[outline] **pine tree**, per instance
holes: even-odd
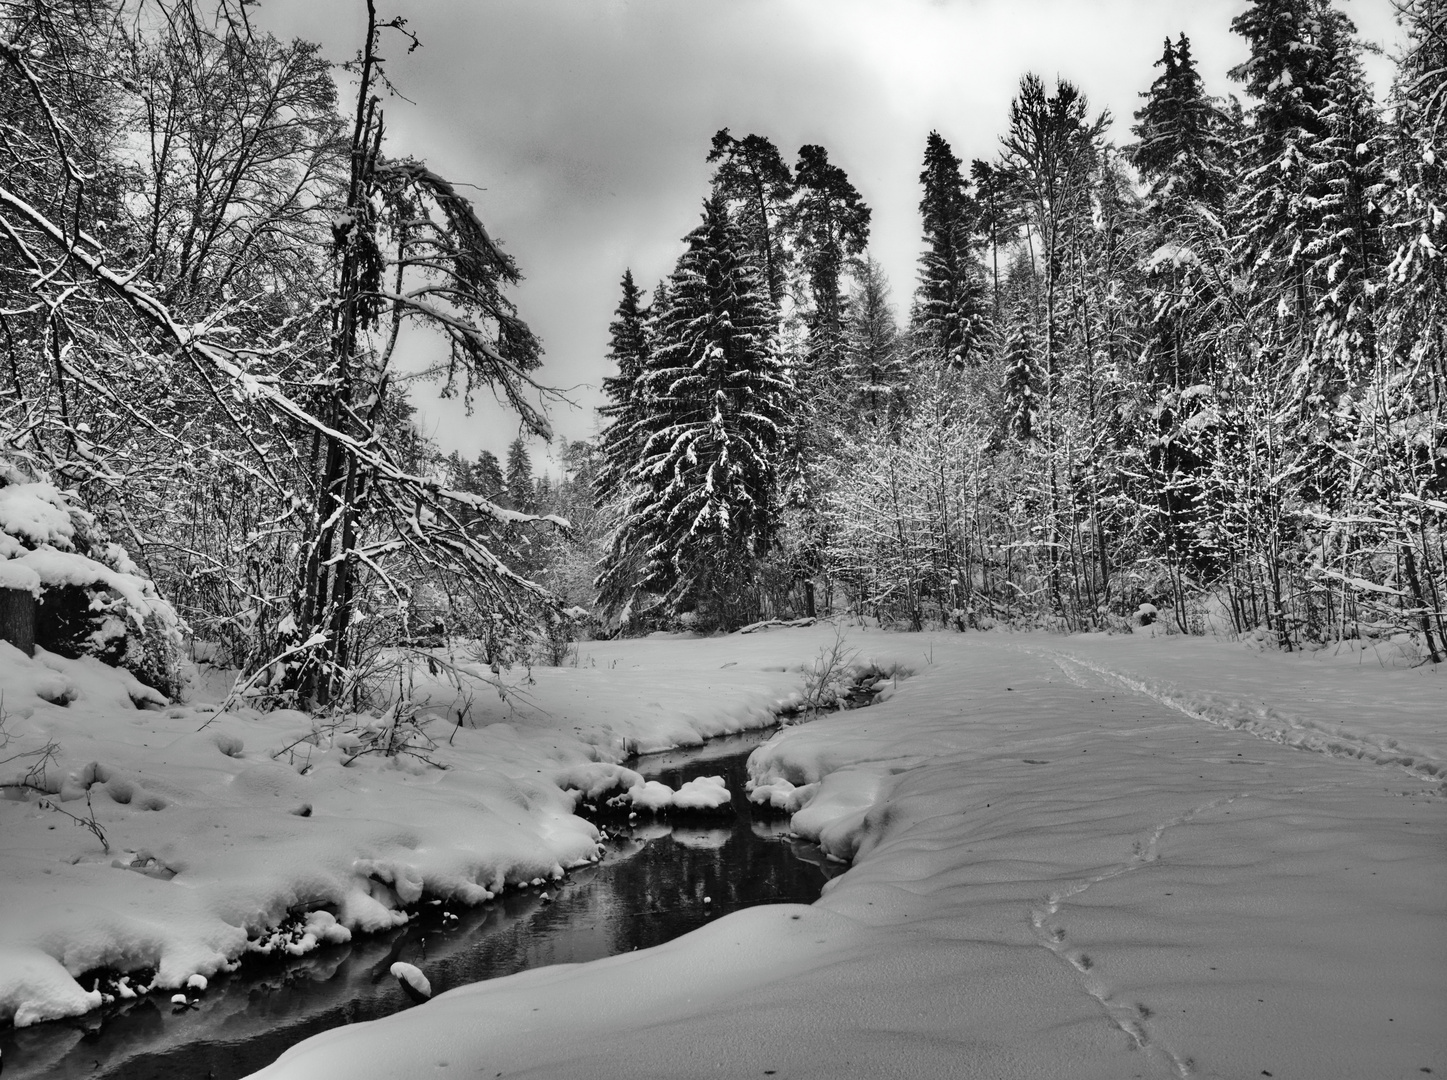
[[[1000,253],[1017,239],[1022,222],[1019,211],[1019,199],[1012,186],[1012,179],[1009,172],[979,158],[971,162],[971,180],[975,189],[976,209],[975,226],[978,237],[983,240],[990,253],[992,288],[992,309],[994,322],[1000,323],[1002,314],[1000,262]]]
[[[756,560],[767,551],[776,529],[776,468],[791,387],[773,347],[771,311],[765,287],[720,195],[706,201],[701,224],[686,237],[688,246],[670,278],[667,309],[657,316],[657,341],[645,378],[648,405],[638,427],[644,438],[641,459],[629,475],[635,486],[627,497],[626,514],[598,580],[602,601],[614,612],[627,607],[640,592],[655,593],[675,613],[692,612],[713,625],[731,625],[755,609],[748,595]]]
[[[960,171],[960,162],[937,131],[929,132],[920,180],[925,192],[919,207],[923,222],[925,250],[921,257],[919,279],[912,318],[916,342],[939,362],[953,368],[962,368],[975,350],[985,319],[980,269],[973,256],[971,238],[977,213]]]
[[[801,147],[795,171],[797,194],[791,213],[792,230],[802,254],[812,308],[807,315],[809,379],[826,386],[837,374],[842,363],[844,299],[842,285],[847,260],[863,253],[868,241],[871,212],[842,169],[829,162],[826,150],[817,144]]]
[[[1072,313],[1082,313],[1086,295],[1085,267],[1097,239],[1095,234],[1104,134],[1110,116],[1104,113],[1091,121],[1086,96],[1070,82],[1058,79],[1054,94],[1048,94],[1040,77],[1030,74],[1022,78],[1017,96],[1011,101],[1008,132],[1002,140],[1005,164],[1018,197],[1035,266],[1032,270],[1040,343],[1040,382],[1031,399],[1038,411],[1038,422],[1031,426],[1044,451],[1045,551],[1049,559],[1048,594],[1055,613],[1069,619],[1095,610],[1088,576],[1083,590],[1072,551],[1064,541],[1077,535],[1076,521],[1095,512],[1077,502],[1077,471],[1067,452],[1078,424],[1091,432],[1090,415],[1096,408],[1099,380],[1095,374],[1096,354],[1088,334],[1090,319],[1070,319]],[[1064,588],[1066,569],[1071,575],[1069,596]]]
[[[1038,308],[1043,334],[1044,381],[1042,399],[1046,428],[1053,430],[1053,408],[1062,373],[1060,367],[1066,330],[1062,311],[1072,249],[1092,226],[1092,181],[1109,115],[1103,113],[1093,121],[1088,119],[1089,105],[1084,93],[1066,80],[1058,80],[1055,93],[1048,96],[1042,79],[1027,73],[1010,107],[1009,130],[1002,140],[1004,162],[1039,269]]]
[[[746,238],[759,265],[775,313],[782,306],[790,254],[783,243],[782,223],[786,218],[794,183],[789,167],[774,144],[767,138],[753,133],[738,141],[725,127],[715,134],[707,161],[716,164],[713,180],[714,191],[729,200],[735,223]]]

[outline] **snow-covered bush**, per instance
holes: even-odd
[[[36,597],[35,645],[71,659],[88,656],[127,670],[148,685],[174,698],[180,687],[181,636],[177,615],[119,544],[110,543],[90,513],[71,504],[66,494],[45,478],[33,476],[13,462],[0,457],[0,588],[23,590]]]

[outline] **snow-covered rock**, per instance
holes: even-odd
[[[36,479],[10,460],[0,459],[0,588],[28,592],[37,599],[34,643],[50,652],[70,658],[92,657],[130,672],[159,695],[162,704],[180,691],[180,626],[175,612],[119,545],[108,542],[92,515],[72,503],[68,495],[44,479]]]
[[[393,963],[389,969],[391,974],[414,1001],[420,1002],[428,1000],[432,995],[431,983],[417,966],[406,962],[399,961]]]

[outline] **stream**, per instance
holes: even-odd
[[[81,1077],[120,1080],[185,1077],[232,1080],[262,1068],[299,1040],[343,1024],[376,1019],[412,1005],[388,970],[395,959],[414,963],[426,973],[435,994],[463,985],[551,964],[580,962],[661,944],[734,910],[763,903],[814,901],[840,865],[827,862],[815,846],[788,838],[787,821],[754,817],[744,797],[747,754],[773,734],[772,730],[714,740],[702,748],[639,757],[630,766],[673,787],[700,775],[723,775],[733,796],[733,816],[660,821],[642,814],[633,825],[609,824],[608,853],[600,863],[580,868],[544,889],[510,891],[475,909],[424,903],[422,913],[403,928],[284,960],[252,958],[232,975],[217,976],[193,1009],[171,1006],[170,991],[112,1005],[76,1019],[0,1031],[0,1047],[6,1080],[57,1080]]]

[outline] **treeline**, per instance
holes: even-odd
[[[1213,96],[1202,83],[1187,38],[1166,42],[1124,146],[1071,82],[1022,78],[994,155],[964,165],[937,131],[928,135],[920,178],[924,253],[901,329],[881,269],[868,258],[869,208],[821,146],[802,147],[792,168],[766,136],[715,136],[713,187],[674,271],[648,295],[627,273],[613,326],[596,493],[608,544],[596,582],[602,608],[617,626],[644,628],[672,620],[725,628],[758,617],[850,608],[904,625],[1113,627],[1150,602],[1184,631],[1216,626],[1265,633],[1283,649],[1354,636],[1410,633],[1433,660],[1447,656],[1447,349],[1442,332],[1447,179],[1436,152],[1447,101],[1447,3],[1409,0],[1398,5],[1405,41],[1385,110],[1373,98],[1354,24],[1326,0],[1253,0],[1232,25],[1251,55],[1233,74],[1247,102]]]

